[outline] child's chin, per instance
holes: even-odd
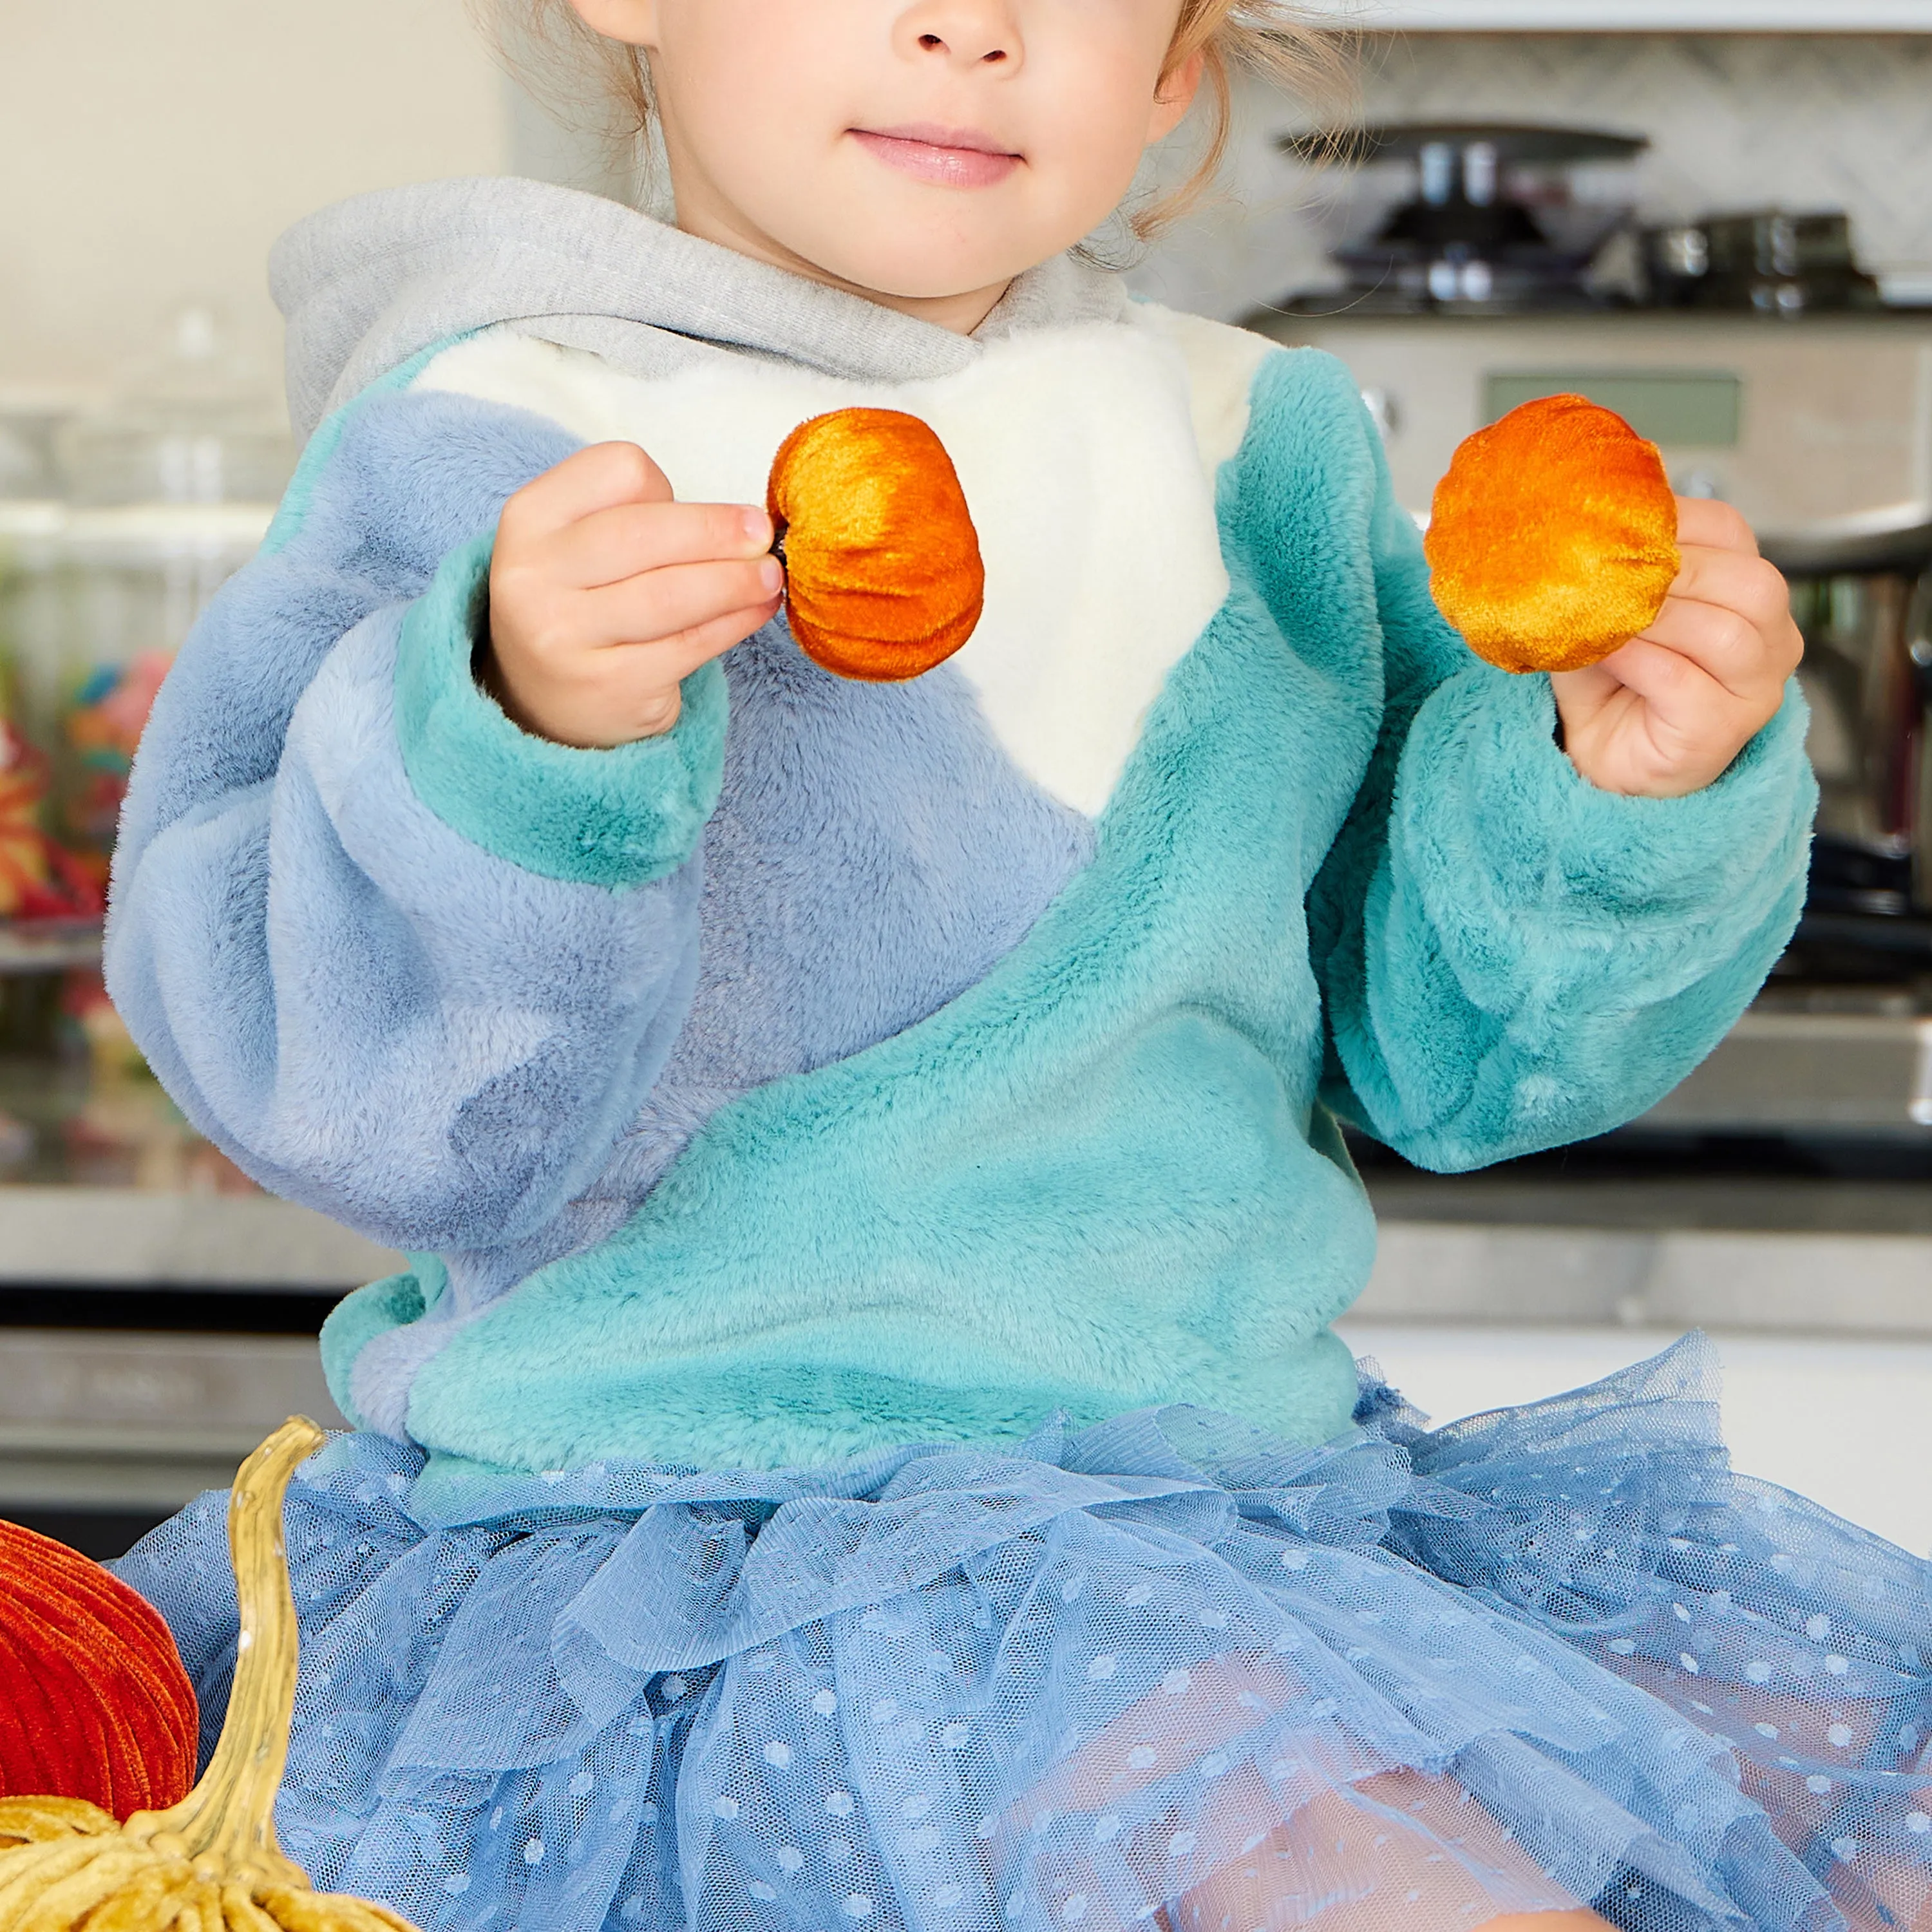
[[[789,248],[822,271],[854,287],[898,300],[946,300],[998,286],[1081,238],[1031,232],[1034,225],[1015,220],[1011,206],[996,209],[986,192],[915,188],[911,194],[868,196],[844,205],[836,223],[802,224],[800,234],[784,238]],[[989,204],[982,209],[970,205],[983,196]]]
[[[1011,237],[1001,237],[1001,245],[984,248],[937,247],[929,231],[895,237],[874,231],[862,248],[839,249],[839,260],[818,264],[853,286],[894,299],[942,301],[994,288],[1059,250],[1050,245],[1036,254],[1015,248]]]

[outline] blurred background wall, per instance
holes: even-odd
[[[1419,121],[1532,121],[1608,128],[1646,136],[1651,145],[1635,166],[1634,186],[1648,220],[1690,219],[1712,208],[1840,207],[1850,216],[1864,262],[1900,300],[1924,302],[1932,289],[1932,37],[1925,34],[1441,33],[1371,38],[1360,49],[1360,112],[1370,124]],[[1232,319],[1284,292],[1334,280],[1326,250],[1336,239],[1358,236],[1386,210],[1346,169],[1314,172],[1288,162],[1276,148],[1276,136],[1310,126],[1306,110],[1277,93],[1244,87],[1229,190],[1157,251],[1144,278],[1167,299]],[[1574,178],[1582,194],[1594,185],[1587,169]]]
[[[84,5],[22,4],[0,9],[0,386],[98,389],[148,350],[169,314],[189,301],[215,304],[250,358],[271,366],[280,358],[279,322],[266,296],[263,262],[272,238],[302,214],[335,199],[383,185],[510,168],[517,150],[518,104],[460,0],[101,0]]]

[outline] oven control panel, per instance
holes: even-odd
[[[1398,492],[1408,508],[1424,514],[1460,441],[1522,402],[1555,393],[1580,393],[1614,410],[1660,447],[1678,492],[1733,502],[1762,532],[1776,533],[1912,503],[1932,505],[1932,312],[1782,320],[1652,314],[1496,318],[1262,316],[1249,324],[1285,343],[1322,347],[1340,357],[1354,374],[1384,438]]]

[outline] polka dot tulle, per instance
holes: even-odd
[[[910,1448],[827,1469],[721,1474],[619,1466],[455,1486],[382,1438],[342,1436],[310,1463],[290,1498],[290,1553],[304,1642],[296,1735],[277,1817],[286,1846],[322,1886],[384,1900],[432,1932],[1045,1932],[1156,1925],[1172,1932],[1472,1928],[1500,1915],[1591,1907],[1625,1932],[1910,1928],[1932,1919],[1932,1757],[1928,1754],[1928,1565],[1792,1496],[1732,1474],[1716,1434],[1708,1348],[1696,1340],[1592,1390],[1432,1432],[1371,1382],[1355,1429],[1320,1449],[1295,1448],[1226,1415],[1170,1407],[1010,1450]],[[170,1619],[214,1726],[225,1703],[236,1634],[218,1496],[147,1538],[119,1568]]]

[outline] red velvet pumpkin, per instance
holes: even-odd
[[[180,1801],[194,1780],[198,1730],[197,1702],[166,1624],[151,1605],[100,1566],[50,1538],[0,1522],[0,1797],[44,1795],[84,1799],[122,1820],[136,1810],[166,1808]]]

